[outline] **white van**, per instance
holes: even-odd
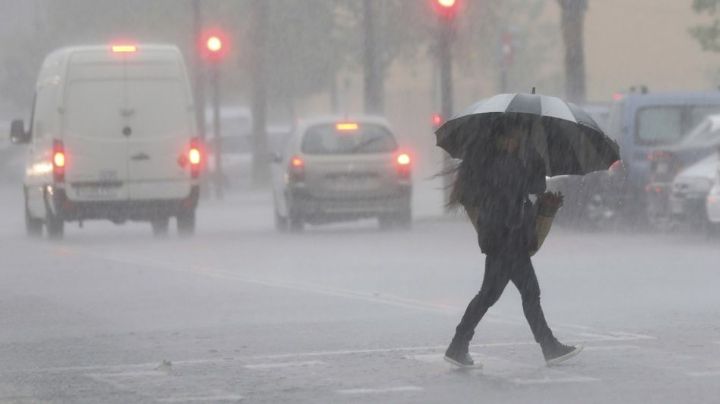
[[[176,217],[178,232],[182,235],[193,234],[195,227],[195,213],[199,192],[198,179],[204,156],[196,131],[194,108],[188,77],[181,53],[174,45],[110,45],[73,47],[57,50],[46,57],[38,78],[30,127],[26,132],[22,120],[12,121],[11,136],[13,143],[29,143],[24,182],[26,228],[29,235],[40,235],[44,225],[50,237],[62,237],[65,222],[98,219],[108,219],[118,224],[128,221],[150,221],[155,235],[167,234],[170,217]]]

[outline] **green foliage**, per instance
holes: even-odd
[[[718,10],[720,7],[720,0],[693,0],[693,8],[695,12],[706,14],[713,18],[708,24],[694,26],[689,29],[690,33],[699,43],[704,51],[720,52],[720,20],[718,17]]]
[[[548,6],[548,0],[505,0],[495,1],[467,2],[464,18],[459,23],[457,39],[456,58],[464,72],[470,75],[482,74],[498,80],[494,75],[503,67],[500,47],[504,33],[509,32],[512,38],[514,56],[512,65],[508,67],[508,91],[527,91],[535,85],[545,93],[558,93],[560,89],[556,75],[560,72],[552,68],[558,62],[554,58],[560,40],[557,27],[551,23],[541,22],[541,16]],[[500,91],[499,86],[489,89],[493,91]]]
[[[720,4],[720,0],[693,0],[693,8],[697,13],[706,12],[712,14],[716,13]]]

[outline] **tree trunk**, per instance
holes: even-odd
[[[377,14],[375,8],[376,0],[363,0],[364,51],[364,102],[365,112],[369,114],[382,114],[384,110],[383,77],[378,58],[377,39],[376,35],[377,27]]]
[[[253,148],[252,173],[254,186],[264,186],[269,180],[270,174],[268,159],[268,153],[266,129],[267,115],[267,84],[265,68],[266,60],[268,4],[267,0],[255,0],[253,4],[254,20],[254,26],[252,32],[252,39],[253,49],[251,62],[252,88],[252,102]]]
[[[570,101],[583,104],[586,100],[586,78],[584,48],[584,19],[588,4],[588,0],[557,0],[562,10],[561,25],[563,39],[565,46],[565,67],[566,83],[565,88],[566,96]]]

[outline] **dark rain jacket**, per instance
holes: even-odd
[[[506,253],[514,254],[535,250],[538,244],[535,228],[536,209],[528,195],[543,193],[546,188],[544,164],[540,158],[535,159],[529,164],[525,164],[517,157],[507,154],[500,154],[490,159],[482,165],[481,172],[469,181],[465,179],[463,197],[461,201],[472,221],[478,234],[478,244],[484,254],[495,255]]]

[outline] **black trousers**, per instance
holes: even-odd
[[[537,278],[528,253],[515,254],[511,252],[505,252],[497,255],[488,255],[486,259],[484,279],[480,291],[470,302],[456,330],[456,334],[453,343],[467,345],[472,338],[476,327],[489,308],[497,302],[509,281],[513,282],[521,294],[523,310],[536,341],[542,345],[555,341],[554,337],[545,319],[540,303],[540,290]]]

